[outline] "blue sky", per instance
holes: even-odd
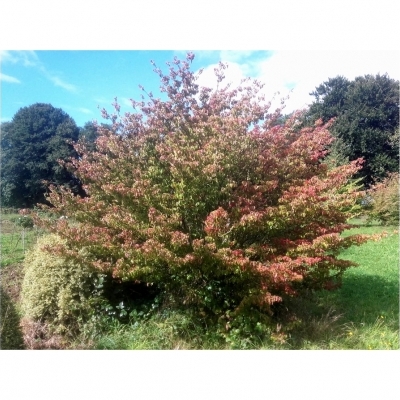
[[[100,50],[86,51],[55,50],[49,51],[7,51],[0,52],[1,62],[1,121],[9,121],[20,108],[39,102],[48,103],[67,112],[79,126],[83,126],[85,122],[95,120],[102,121],[98,106],[111,110],[111,104],[116,96],[121,106],[122,112],[133,111],[129,102],[130,98],[139,100],[140,94],[139,83],[147,90],[159,95],[159,77],[154,73],[150,60],[154,60],[159,67],[167,71],[166,61],[171,61],[174,57],[185,58],[186,51],[151,50],[129,51],[104,51]],[[194,51],[196,56],[193,65],[193,70],[205,68],[198,83],[207,86],[215,86],[213,70],[219,60],[229,63],[226,72],[226,82],[238,83],[242,77],[251,76],[264,82],[267,99],[272,99],[276,92],[281,93],[275,97],[277,107],[281,97],[291,94],[286,107],[287,112],[306,107],[313,99],[309,94],[319,84],[331,77],[343,75],[350,79],[366,74],[388,73],[391,78],[400,79],[399,52],[393,51],[364,50],[354,51],[292,51],[209,50]]]

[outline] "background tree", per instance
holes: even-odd
[[[2,125],[1,145],[2,149],[1,156],[1,201],[3,206],[31,207],[37,203],[45,201],[46,186],[41,182],[44,180],[57,185],[61,184],[68,185],[74,193],[81,193],[82,189],[79,180],[58,163],[59,158],[64,160],[77,155],[72,145],[68,141],[77,141],[79,130],[74,121],[70,116],[60,109],[55,108],[49,104],[37,103],[27,107],[21,108],[14,116],[12,121]]]
[[[376,179],[382,179],[387,173],[398,170],[399,157],[397,140],[399,125],[399,82],[390,78],[386,75],[379,75],[374,76],[370,75],[361,76],[350,82],[345,78],[340,76],[330,79],[319,86],[310,94],[314,96],[316,100],[310,107],[304,118],[303,125],[311,125],[320,118],[325,122],[332,118],[337,118],[332,128],[332,133],[337,139],[333,145],[330,158],[335,158],[337,164],[343,164],[350,160],[354,160],[363,156],[365,162],[358,176],[363,176],[365,185],[370,185]]]
[[[96,123],[92,122],[93,121],[89,121],[85,123],[85,125],[80,130],[79,135],[79,139],[85,143],[87,145],[89,149],[94,150],[95,148],[95,142],[98,136],[98,133]]]

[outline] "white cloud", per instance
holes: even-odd
[[[232,62],[226,62],[228,68],[223,71],[225,76],[225,78],[222,84],[226,84],[231,83],[233,87],[238,85],[242,79],[246,77],[246,70],[247,64],[240,64]],[[218,64],[211,64],[204,68],[202,73],[199,78],[197,82],[200,86],[204,86],[212,88],[216,86],[217,79],[215,74],[215,70],[218,66]]]
[[[221,60],[234,62],[238,62],[243,59],[249,58],[255,52],[251,50],[242,50],[244,51],[236,50],[222,50],[220,54]]]
[[[288,112],[312,102],[315,99],[308,94],[327,79],[341,75],[352,81],[357,76],[369,74],[374,75],[387,73],[393,79],[399,79],[399,53],[387,51],[293,51],[275,52],[272,57],[260,63],[260,74],[258,78],[266,82],[268,86],[272,87],[284,93],[289,92],[286,88],[293,87],[291,98],[287,103]]]
[[[132,103],[130,99],[125,97],[120,97],[122,98],[117,100],[122,103],[120,104],[123,105],[124,105],[128,107],[132,108]]]
[[[79,111],[86,114],[90,114],[94,113],[90,110],[86,108],[81,107],[77,109],[79,110]]]
[[[0,52],[0,62],[2,63],[11,62],[15,63],[16,62],[16,58],[12,56],[11,52],[10,51],[2,50]]]
[[[38,57],[34,51],[8,51],[4,50],[0,52],[0,61],[6,63],[10,62],[14,64],[19,63],[27,67],[36,66],[40,64]]]
[[[49,80],[54,83],[55,86],[61,87],[66,90],[70,92],[77,92],[78,90],[76,86],[75,85],[64,82],[62,79],[56,76],[51,75],[46,72],[46,74]]]
[[[194,52],[196,57],[196,59],[201,60],[209,59],[209,58],[220,54],[220,51],[214,50],[200,50]],[[181,51],[176,51],[174,52],[178,54],[178,58],[184,58],[188,52],[190,50],[183,50]]]
[[[0,74],[0,81],[2,81],[10,83],[21,83],[21,81],[14,77],[1,73]]]
[[[228,67],[224,72],[226,78],[224,82],[233,82],[233,85],[238,85],[241,79],[248,76],[255,78],[265,84],[263,90],[267,100],[271,100],[276,92],[280,92],[273,103],[273,107],[280,107],[280,99],[289,95],[289,100],[285,101],[286,107],[284,112],[288,113],[294,110],[304,108],[315,99],[308,94],[326,80],[341,75],[352,81],[357,76],[369,74],[374,75],[388,73],[390,78],[400,80],[400,52],[396,51],[276,51],[262,57],[253,58],[253,52],[222,51],[219,56],[223,61],[227,61]],[[214,70],[217,64],[206,66],[198,81],[201,86],[216,87],[216,81]]]
[[[50,72],[46,67],[40,60],[37,54],[33,51],[0,51],[0,59],[2,63],[21,64],[26,67],[34,67],[42,73],[46,78],[52,82],[55,86],[60,87],[70,92],[77,92],[78,90],[76,86],[72,84],[66,82],[62,79]]]
[[[108,99],[103,96],[98,96],[100,97],[96,97],[93,99],[96,103],[105,104],[109,104],[107,105],[111,104],[112,100],[111,102],[110,99]]]

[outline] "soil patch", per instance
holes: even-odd
[[[1,286],[3,290],[9,297],[12,302],[16,304],[19,302],[20,296],[21,287],[23,278],[23,265],[18,263],[12,264],[1,268],[1,274],[0,276]]]

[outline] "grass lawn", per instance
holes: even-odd
[[[327,304],[334,303],[342,316],[341,320],[346,334],[340,341],[342,348],[387,349],[399,349],[399,237],[397,227],[389,227],[371,226],[351,230],[345,234],[360,233],[374,233],[386,231],[388,236],[377,242],[368,242],[359,247],[354,246],[341,252],[341,258],[357,262],[359,267],[348,270],[345,276],[342,287],[339,291],[321,296],[321,300]]]

